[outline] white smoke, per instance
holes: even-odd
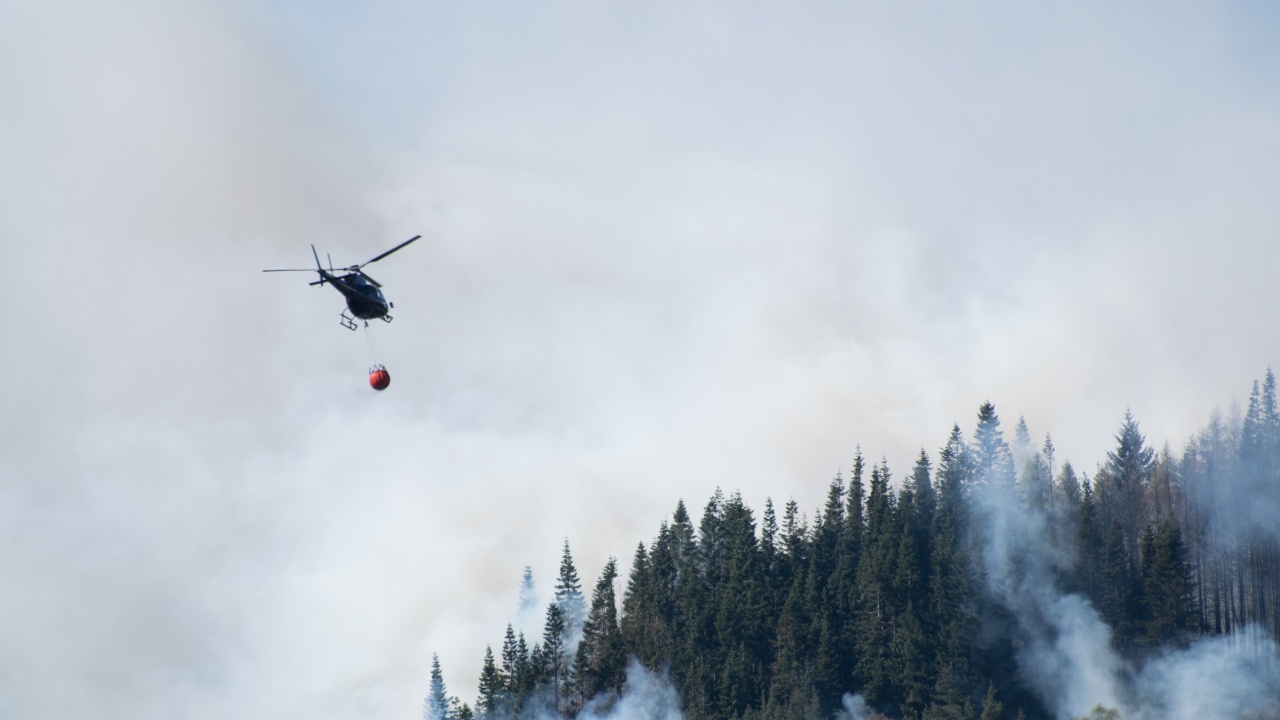
[[[866,720],[870,712],[864,697],[860,693],[856,694],[845,693],[842,697],[842,710],[837,712],[835,716],[835,720]]]
[[[665,675],[652,672],[634,659],[629,663],[623,695],[609,706],[603,697],[588,703],[577,716],[578,720],[683,720],[678,694]]]
[[[1054,561],[1058,552],[1048,544],[1044,515],[1020,504],[1012,488],[988,484],[977,489],[974,496],[982,543],[981,554],[989,593],[1016,618],[1018,668],[1024,683],[1058,720],[1083,717],[1098,705],[1119,710],[1125,718],[1144,720],[1188,720],[1217,717],[1238,718],[1265,711],[1280,700],[1280,676],[1277,672],[1277,646],[1262,630],[1253,630],[1242,637],[1205,639],[1184,650],[1172,649],[1138,667],[1120,657],[1111,646],[1111,630],[1086,598],[1062,591],[1054,578]]]
[[[1252,715],[1270,717],[1280,715],[1280,683],[1277,678],[1276,647],[1272,639],[1259,629],[1253,628],[1240,636],[1207,639],[1184,651],[1170,653],[1148,663],[1134,682],[1140,711],[1135,715],[1143,720],[1196,720],[1213,717],[1242,718]]]

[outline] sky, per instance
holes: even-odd
[[[610,555],[624,565],[681,498],[697,513],[715,489],[813,508],[859,447],[903,475],[921,448],[935,456],[954,422],[969,433],[981,402],[994,402],[1008,432],[1023,415],[1037,441],[1050,432],[1062,458],[1091,473],[1130,408],[1152,444],[1179,448],[1218,408],[1226,412],[1280,356],[1273,324],[1280,250],[1280,18],[1269,3],[833,3],[515,3],[203,1],[53,2],[0,5],[0,234],[9,311],[0,369],[0,715],[7,717],[418,717],[434,652],[452,689],[470,701],[486,643],[499,645],[527,565],[547,599],[566,538],[588,587]],[[311,243],[342,265],[363,261],[418,233],[423,239],[369,268],[396,306],[393,323],[351,333],[338,325],[339,294],[263,268],[308,266]],[[375,360],[392,372],[387,392],[369,390],[365,374]]]

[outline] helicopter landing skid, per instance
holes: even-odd
[[[345,309],[340,316],[340,324],[350,330],[353,331],[357,330],[357,326],[354,321],[354,318],[347,315]]]
[[[383,315],[381,318],[384,322],[388,323],[392,322],[392,316],[388,315]]]

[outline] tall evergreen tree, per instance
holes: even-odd
[[[864,504],[865,498],[863,481],[865,466],[863,455],[859,446],[856,452],[850,474],[849,488],[847,493],[846,524],[846,543],[852,567],[856,569],[861,550],[864,531]]]
[[[512,625],[507,623],[502,650],[502,670],[504,686],[509,689],[514,689],[515,672],[517,657],[516,637]]]
[[[979,407],[978,420],[974,435],[974,443],[972,448],[974,477],[977,482],[993,484],[1000,486],[1012,486],[1016,479],[1016,475],[1013,457],[1000,429],[1000,421],[993,404],[988,401]]]
[[[1000,720],[1003,715],[1003,705],[997,698],[994,684],[990,684],[988,689],[979,720]]]
[[[1101,606],[1103,591],[1100,568],[1103,562],[1104,548],[1104,541],[1091,484],[1086,477],[1083,483],[1078,518],[1076,542],[1077,551],[1072,586],[1081,590],[1091,599],[1096,608]]]
[[[1010,447],[1015,468],[1024,468],[1036,451],[1029,429],[1024,416],[1020,416],[1015,426],[1014,439]]]
[[[541,648],[541,674],[546,680],[552,705],[556,712],[563,712],[569,696],[567,691],[570,679],[568,660],[566,656],[566,637],[567,629],[563,612],[559,604],[554,602],[548,605]]]
[[[497,720],[506,716],[503,700],[506,693],[506,689],[502,674],[496,665],[491,646],[487,646],[478,683],[479,691],[479,697],[476,704],[477,716],[483,720]]]
[[[1060,509],[1057,502],[1057,495],[1055,491],[1054,481],[1056,469],[1056,448],[1052,441],[1050,434],[1046,433],[1045,438],[1040,450],[1040,454],[1044,461],[1047,468],[1047,475],[1050,485],[1048,492],[1048,508],[1051,513],[1058,513]]]
[[[1126,562],[1131,565],[1136,564],[1139,539],[1144,526],[1146,488],[1154,465],[1154,450],[1147,446],[1131,411],[1127,410],[1123,424],[1116,436],[1117,448],[1108,452],[1103,471],[1106,493],[1103,499],[1103,517],[1105,522],[1117,521],[1126,556]]]
[[[893,623],[897,620],[898,608],[893,590],[894,562],[898,555],[900,536],[895,525],[896,515],[893,495],[889,489],[890,473],[886,464],[872,468],[867,506],[867,521],[864,549],[858,569],[859,612],[855,621],[858,645],[858,659],[855,671],[855,682],[862,687],[868,699],[875,703],[893,702],[893,671],[889,652]]]
[[[451,699],[447,692],[443,678],[441,667],[437,655],[433,654],[430,678],[429,692],[424,704],[423,720],[454,720]]]
[[[1102,617],[1112,629],[1118,644],[1124,644],[1133,636],[1135,596],[1135,578],[1129,568],[1124,547],[1123,534],[1118,521],[1113,520],[1105,533],[1100,572],[1101,589],[1099,607]]]
[[[531,567],[525,566],[523,573],[519,596],[519,612],[524,613],[531,612],[537,608],[538,602],[536,590],[532,573]]]
[[[1159,644],[1180,639],[1191,630],[1191,608],[1192,590],[1189,565],[1180,530],[1172,520],[1165,520],[1157,532],[1150,532],[1143,559],[1143,602],[1146,624],[1145,639],[1149,642]]]
[[[572,639],[577,637],[586,613],[585,603],[576,569],[573,562],[568,539],[565,538],[559,576],[555,588],[555,603],[560,606],[570,642],[570,646],[574,644]]]
[[[591,608],[583,627],[583,636],[576,653],[574,674],[579,705],[602,693],[620,691],[624,678],[626,655],[618,625],[614,585],[617,575],[616,560],[611,557],[607,562],[595,587],[592,597]]]

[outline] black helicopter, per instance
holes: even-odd
[[[391,322],[392,318],[387,312],[395,306],[386,300],[380,289],[381,285],[361,269],[365,266],[382,259],[419,239],[421,235],[416,236],[363,263],[343,268],[334,269],[329,258],[330,269],[326,270],[321,266],[314,244],[312,248],[317,265],[317,269],[269,269],[262,272],[318,272],[321,278],[308,285],[323,285],[328,282],[345,297],[351,316],[344,310],[341,315],[340,324],[353,331],[357,329],[355,318],[363,320],[366,328],[370,319],[381,319],[386,322]]]

